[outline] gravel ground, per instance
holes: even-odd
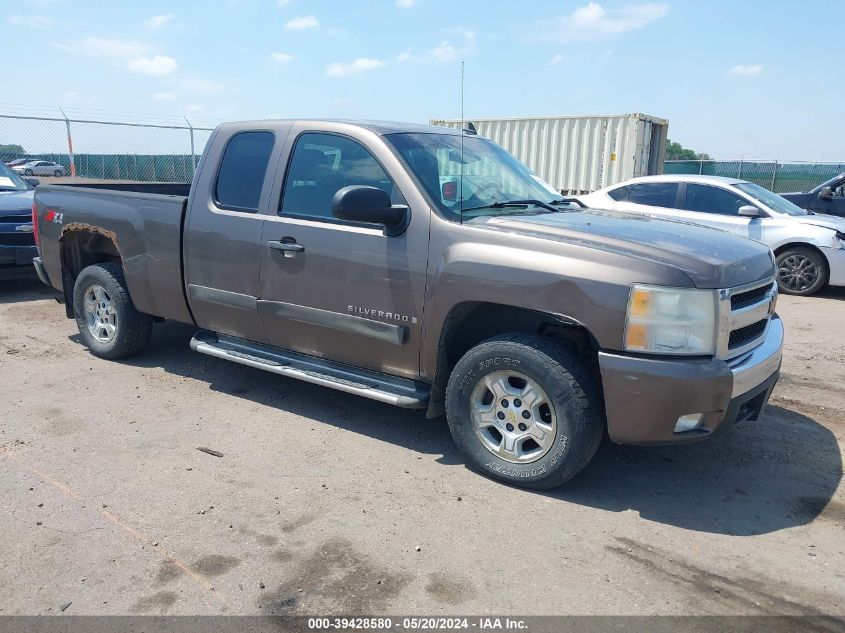
[[[74,325],[36,280],[0,283],[0,521],[0,614],[143,614],[391,613],[396,614],[845,614],[845,489],[842,485],[845,395],[845,292],[831,290],[813,299],[780,298],[779,310],[788,328],[783,374],[766,415],[713,441],[683,447],[633,448],[604,445],[590,467],[563,489],[536,494],[489,481],[466,469],[451,441],[445,422],[193,353],[187,348],[193,329],[169,323],[156,326],[151,349],[131,362],[114,363],[93,358],[79,343]],[[221,452],[222,458],[198,451],[198,446]]]

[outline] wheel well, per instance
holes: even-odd
[[[827,259],[822,251],[817,247],[811,244],[799,242],[800,243],[790,243],[782,245],[773,251],[776,257],[788,250],[792,248],[802,248],[814,251],[823,258],[823,259],[827,264]]]
[[[64,302],[68,318],[74,318],[73,301],[73,290],[76,279],[80,272],[86,267],[96,263],[111,261],[121,263],[121,257],[113,237],[110,233],[90,228],[92,229],[74,229],[65,231],[60,241],[60,245]]]
[[[461,357],[474,346],[497,335],[514,332],[537,334],[551,338],[583,359],[589,371],[598,372],[598,344],[590,332],[582,326],[563,318],[524,308],[484,302],[465,302],[453,307],[445,321],[438,347],[437,365],[433,382],[427,417],[436,417],[445,414],[445,391],[452,369]]]

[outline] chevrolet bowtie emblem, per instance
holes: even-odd
[[[30,233],[34,232],[33,225],[31,224],[27,224],[25,225],[21,225],[17,226],[15,230],[18,232],[29,233]]]

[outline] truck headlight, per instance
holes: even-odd
[[[717,327],[717,294],[715,290],[684,289],[635,284],[631,288],[627,311],[624,344],[626,351],[662,354],[709,355],[715,354]]]

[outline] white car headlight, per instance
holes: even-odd
[[[717,329],[717,295],[716,290],[684,289],[635,284],[630,290],[624,338],[624,346],[627,351],[661,354],[707,355],[715,353]]]

